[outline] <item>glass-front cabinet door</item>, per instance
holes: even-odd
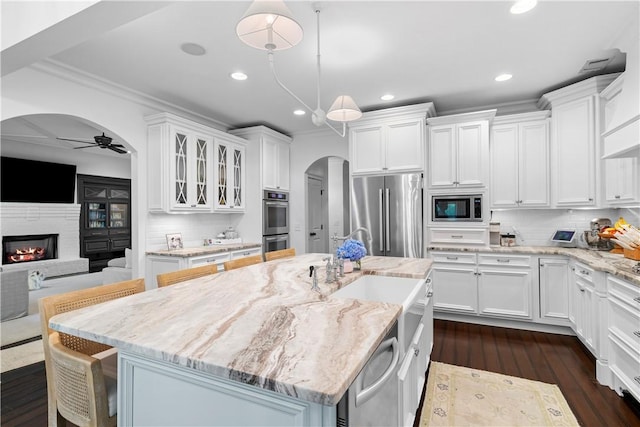
[[[87,216],[86,214],[87,222],[86,227],[92,229],[107,229],[107,204],[99,202],[94,202],[86,204],[87,210]]]
[[[173,136],[173,143],[174,153],[172,169],[173,183],[173,208],[181,210],[207,210],[211,208],[209,183],[211,178],[210,161],[211,138],[199,136],[195,134],[174,129]]]
[[[129,226],[128,221],[129,213],[128,211],[129,205],[125,203],[111,203],[109,206],[109,210],[110,228],[128,228]]]
[[[245,156],[245,147],[241,145],[221,140],[216,140],[215,147],[215,210],[228,212],[235,211],[240,211],[244,209],[244,182],[245,172],[244,168]]]

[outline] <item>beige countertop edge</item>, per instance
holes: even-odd
[[[426,277],[432,265],[432,260],[366,256],[362,262],[362,271],[348,274],[337,283],[327,284],[320,280],[321,293],[310,291],[307,265],[318,265],[324,254],[306,254],[293,258],[267,262],[211,276],[207,279],[195,279],[165,288],[156,289],[105,303],[101,308],[94,306],[55,316],[50,324],[56,330],[107,344],[123,350],[280,393],[327,406],[335,406],[403,311],[400,305],[331,297],[334,292],[366,274],[421,279]],[[204,313],[243,304],[251,306],[254,314],[236,317],[238,331],[245,331],[239,336],[231,334],[228,338],[202,338],[201,331],[193,333],[193,322],[208,319]],[[261,325],[272,312],[283,308],[302,316],[283,326],[283,331],[261,331],[251,326]],[[185,300],[187,316],[171,310],[172,320],[165,326],[167,316],[155,310],[144,312],[155,306],[163,306],[176,299]],[[183,336],[154,338],[169,326],[175,329],[177,322],[186,322]],[[293,353],[273,358],[283,348],[276,339],[285,336],[293,331],[296,338],[285,347]],[[240,282],[255,283],[254,291],[239,293],[228,286],[229,281],[241,288]],[[238,298],[235,304],[229,302],[211,307],[213,301],[206,299],[215,293],[219,300]],[[343,319],[357,319],[362,328],[344,328]],[[259,294],[275,287],[279,288],[275,292],[275,299],[261,299]],[[198,355],[203,348],[213,353],[224,347],[226,353]],[[317,324],[327,324],[327,333],[318,334]],[[274,340],[275,344],[264,345],[261,335]],[[276,283],[269,279],[261,285],[256,283],[266,278],[281,278]],[[114,324],[103,319],[118,313]],[[340,361],[332,361],[333,354],[342,354]],[[203,309],[202,300],[211,301]],[[263,364],[256,364],[254,360],[264,360]],[[233,314],[233,310],[221,316]]]
[[[246,249],[261,247],[261,243],[239,243],[235,244],[226,244],[207,246],[195,247],[172,250],[166,250],[146,251],[146,255],[166,256],[173,257],[190,257],[204,255],[227,252]]]
[[[457,252],[494,253],[517,254],[548,255],[568,256],[596,270],[606,272],[629,282],[640,287],[640,275],[633,272],[632,267],[640,262],[629,259],[620,254],[612,254],[606,251],[596,251],[579,248],[567,248],[548,246],[523,246],[501,247],[451,247],[429,246],[428,251]]]

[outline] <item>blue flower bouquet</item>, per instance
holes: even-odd
[[[338,258],[347,259],[354,261],[358,261],[365,256],[367,252],[363,242],[353,239],[348,239],[337,249],[336,254]]]

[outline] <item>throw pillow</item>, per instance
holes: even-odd
[[[128,248],[126,248],[125,251],[125,268],[132,268],[132,250]]]

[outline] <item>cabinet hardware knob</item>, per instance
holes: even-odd
[[[418,356],[420,351],[419,349],[414,349],[414,352],[415,356]],[[640,378],[639,376],[638,378]]]
[[[196,204],[192,204],[191,207],[196,207],[197,205]]]
[[[446,259],[449,260],[458,260],[458,257],[456,256],[447,256]]]
[[[585,292],[585,289],[580,289],[580,292]]]
[[[545,264],[540,264],[540,267],[545,267]]]
[[[427,297],[432,297],[433,295],[433,291],[429,291],[427,294]]]
[[[427,278],[426,283],[431,283],[432,279],[431,278]]]
[[[615,197],[614,195],[615,199],[619,199],[622,197],[619,195],[615,195]]]
[[[640,376],[636,376],[635,378],[634,376],[634,380],[639,383],[640,383]]]
[[[588,201],[591,202],[593,201],[593,198],[589,198]]]
[[[464,237],[461,235],[451,235],[451,238],[454,239],[461,239]]]
[[[640,337],[640,331],[634,331],[634,335],[637,335],[635,336]]]
[[[640,303],[640,297],[636,297],[635,296],[634,301]]]
[[[508,259],[498,259],[495,261],[502,263],[508,263],[511,261]]]

